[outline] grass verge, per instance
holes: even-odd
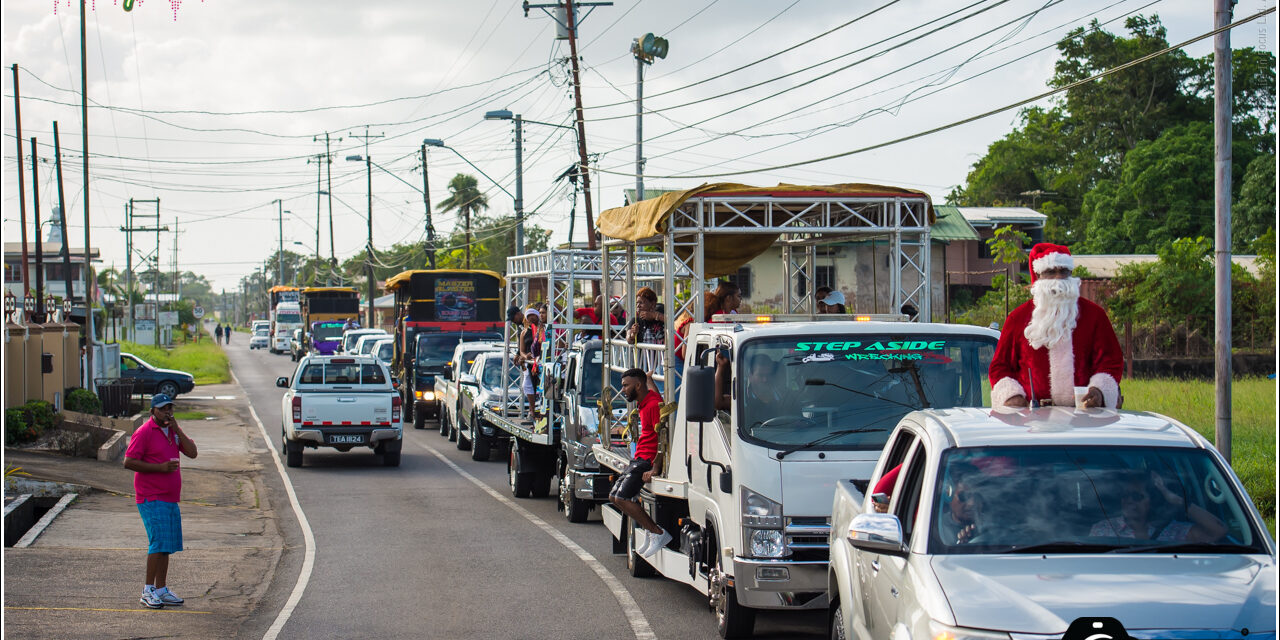
[[[121,342],[121,350],[135,355],[155,367],[180,370],[192,374],[196,384],[214,384],[230,382],[229,361],[223,350],[211,340],[179,345],[171,350],[129,342]]]
[[[204,420],[208,415],[207,413],[200,411],[176,411],[174,415],[175,419],[187,421]]]
[[[1258,377],[1234,379],[1232,386],[1232,466],[1267,523],[1273,537],[1276,532],[1276,381]],[[1170,379],[1129,379],[1122,383],[1126,409],[1150,411],[1171,417],[1196,430],[1212,443],[1215,439],[1215,386],[1213,381]]]

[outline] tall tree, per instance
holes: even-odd
[[[1232,216],[1233,250],[1242,253],[1252,250],[1258,238],[1262,237],[1269,229],[1274,230],[1277,218],[1276,179],[1276,154],[1259,155],[1249,164],[1241,181],[1239,198],[1233,207]]]
[[[489,205],[486,197],[478,188],[477,179],[471,175],[459,173],[450,180],[448,187],[451,195],[439,204],[439,211],[444,212],[457,210],[463,219],[466,240],[464,248],[467,269],[471,267],[471,243],[472,215],[488,209]]]

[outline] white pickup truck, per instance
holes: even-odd
[[[403,439],[402,418],[402,401],[384,364],[370,356],[330,356],[310,355],[303,358],[292,376],[277,378],[277,386],[287,389],[281,400],[282,416],[281,448],[289,467],[301,467],[304,448],[330,447],[344,452],[356,447],[369,447],[381,456],[385,466],[399,466]]]

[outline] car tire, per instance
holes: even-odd
[[[531,493],[533,480],[533,474],[526,472],[517,472],[518,465],[517,465],[515,448],[513,446],[511,454],[508,457],[508,469],[509,483],[513,496],[517,498],[529,498]]]
[[[303,462],[303,447],[301,443],[286,441],[286,463],[288,467],[301,467]]]
[[[837,602],[832,604],[832,612],[830,620],[830,640],[848,640],[845,634],[843,614],[838,602]]]
[[[573,494],[571,484],[568,478],[568,470],[562,470],[560,476],[560,500],[567,520],[572,523],[581,523],[587,521],[591,505],[590,501],[577,498]]]
[[[441,436],[446,437],[450,436],[450,431],[447,414],[442,407],[437,416],[439,423],[439,432]]]
[[[637,530],[633,523],[627,521],[626,525],[627,547],[627,566],[629,574],[633,577],[638,578],[646,578],[653,577],[656,573],[655,569],[639,554],[635,548],[635,534]]]
[[[179,388],[176,382],[167,380],[162,382],[157,386],[156,393],[162,393],[171,397],[172,398],[176,397],[179,393]]]
[[[422,412],[416,412],[412,417],[414,428],[420,430],[425,428],[425,420],[424,416]]]
[[[709,586],[709,603],[716,618],[718,634],[724,639],[750,637],[753,632],[756,610],[745,607],[738,603],[735,588],[728,586],[721,568],[721,557],[719,544],[714,544],[707,547],[714,556],[713,570],[709,578],[712,582]],[[717,575],[722,578],[717,580]]]
[[[489,438],[480,433],[478,424],[473,417],[471,432],[472,432],[471,457],[474,461],[488,461],[491,451],[491,446]]]
[[[551,493],[554,476],[550,471],[541,471],[533,474],[533,484],[531,492],[532,496],[536,498],[543,498],[548,497]]]
[[[464,438],[461,428],[462,427],[454,428],[454,439],[456,442],[457,449],[465,451],[472,449],[472,444],[471,440]]]

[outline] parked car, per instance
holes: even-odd
[[[381,456],[384,466],[399,466],[402,448],[402,399],[393,387],[391,376],[386,366],[368,356],[324,356],[312,354],[303,358],[292,376],[278,378],[276,385],[287,390],[281,400],[282,419],[281,448],[289,467],[302,466],[304,448],[333,448],[344,452],[356,447],[368,447]]]
[[[391,339],[391,335],[384,333],[374,334],[363,335],[358,338],[352,350],[352,355],[371,355],[375,344],[380,340]]]
[[[189,392],[194,388],[194,378],[191,373],[169,369],[161,369],[153,366],[132,354],[121,351],[120,358],[121,368],[120,377],[136,381],[140,386],[141,392],[145,394],[163,393],[172,397]]]
[[[269,327],[263,327],[255,330],[252,335],[249,341],[249,350],[261,349],[265,349],[269,348],[271,339]]]
[[[1209,442],[1187,426],[1154,413],[1056,407],[1017,410],[972,408],[916,411],[900,419],[868,484],[889,500],[881,513],[857,483],[842,480],[836,487],[830,533],[829,595],[833,638],[1059,638],[1078,618],[1114,618],[1123,628],[1090,637],[1217,638],[1249,636],[1275,637],[1277,585],[1276,548],[1259,513],[1229,464]],[[898,476],[877,487],[894,470]]]

